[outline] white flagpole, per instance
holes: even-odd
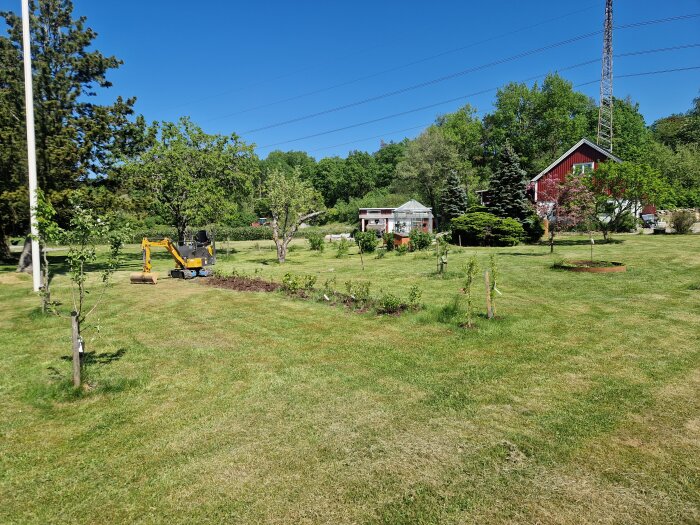
[[[37,224],[36,219],[37,197],[37,180],[35,138],[33,93],[30,36],[30,18],[28,0],[22,0],[23,53],[24,63],[25,95],[25,108],[27,139],[28,167],[30,218],[32,265],[33,287],[35,292],[39,291],[41,285],[40,270],[40,259]]]

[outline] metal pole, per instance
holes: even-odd
[[[24,65],[25,93],[25,108],[27,139],[29,193],[32,264],[33,288],[35,292],[39,291],[41,284],[39,243],[36,217],[37,199],[37,180],[35,138],[33,92],[32,77],[30,31],[30,17],[28,0],[22,0],[23,53]]]

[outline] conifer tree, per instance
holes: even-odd
[[[455,171],[451,171],[446,179],[441,198],[441,207],[443,215],[443,224],[448,224],[452,219],[460,216],[467,212],[468,206],[468,200],[467,193]]]
[[[527,173],[521,168],[519,158],[508,141],[498,154],[496,169],[490,182],[489,195],[489,212],[503,218],[511,217],[522,222],[529,215],[530,207],[526,195]]]

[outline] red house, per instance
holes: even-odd
[[[596,144],[584,138],[577,143],[531,180],[530,188],[533,193],[535,203],[545,203],[554,201],[553,189],[565,180],[566,175],[575,171],[586,172],[595,170],[601,162],[611,160],[615,162],[622,162],[622,160]]]

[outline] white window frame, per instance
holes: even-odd
[[[591,161],[592,162],[579,163],[573,164],[572,169],[572,173],[580,173],[584,174],[590,171],[594,171],[595,167],[595,162]]]

